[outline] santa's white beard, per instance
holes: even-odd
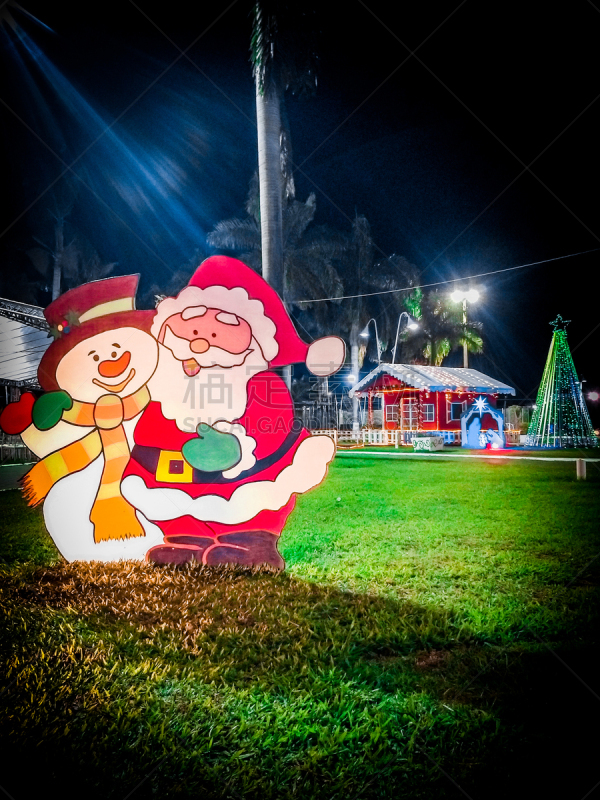
[[[220,420],[232,421],[243,416],[247,403],[247,383],[257,373],[267,369],[268,365],[257,342],[253,339],[250,346],[250,350],[243,364],[229,367],[213,366],[201,368],[196,376],[188,377],[182,367],[182,361],[178,360],[168,348],[160,344],[158,366],[148,385],[152,400],[160,402],[164,417],[175,421],[179,429],[186,432],[195,432],[197,425],[203,422],[211,425]],[[211,348],[205,353],[201,354],[202,362],[207,365],[219,360],[211,350],[219,350],[219,355],[225,352],[217,348]],[[228,353],[233,361],[241,357]],[[198,354],[190,354],[199,361]]]
[[[162,344],[173,353],[174,358],[182,362],[188,362],[187,370],[182,364],[182,368],[187,375],[191,376],[197,373],[197,367],[192,370],[191,366],[195,360],[199,367],[206,368],[216,366],[227,368],[242,365],[251,353],[252,349],[248,349],[239,354],[231,353],[216,346],[212,346],[206,351],[202,353],[197,353],[191,350],[189,340],[175,336],[167,325]]]

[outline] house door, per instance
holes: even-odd
[[[402,403],[401,429],[407,431],[416,431],[418,428],[418,414],[417,399],[405,399]]]

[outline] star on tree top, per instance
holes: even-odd
[[[566,331],[566,326],[572,321],[568,320],[564,320],[559,313],[554,321],[550,322],[554,329],[554,331],[561,330]]]

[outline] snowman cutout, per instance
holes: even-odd
[[[31,506],[44,502],[43,510],[46,527],[61,554],[68,560],[99,560],[143,559],[148,549],[162,540],[161,531],[138,514],[121,494],[121,478],[129,460],[134,426],[151,399],[146,384],[157,367],[158,344],[149,331],[154,311],[138,311],[133,308],[138,275],[96,281],[71,290],[54,301],[44,312],[55,339],[42,358],[38,371],[39,384],[48,391],[32,407],[29,400],[23,397],[23,406],[30,409],[31,422],[21,434],[24,442],[41,459],[23,479],[24,494]]]

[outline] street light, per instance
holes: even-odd
[[[455,302],[459,302],[462,300],[466,300],[470,302],[475,302],[479,299],[480,293],[476,290],[472,289],[467,291],[455,290],[451,295],[451,299]]]
[[[381,362],[381,355],[380,346],[377,328],[376,320],[372,317],[367,323],[364,329],[359,335],[364,338],[369,338],[369,330],[368,332],[369,325],[372,321],[374,323],[375,329],[377,349],[377,356],[378,364],[382,363]]]
[[[480,295],[478,291],[474,289],[466,290],[455,290],[451,295],[451,299],[455,302],[462,302],[463,314],[463,324],[466,329],[467,319],[467,302],[475,302],[479,299]],[[463,343],[463,368],[468,369],[468,353],[466,339]]]
[[[404,310],[399,316],[394,346],[393,351],[392,364],[394,364],[395,360],[397,345],[398,336],[399,334],[401,321],[403,316],[407,316],[407,328],[415,331],[419,327],[415,320]]]

